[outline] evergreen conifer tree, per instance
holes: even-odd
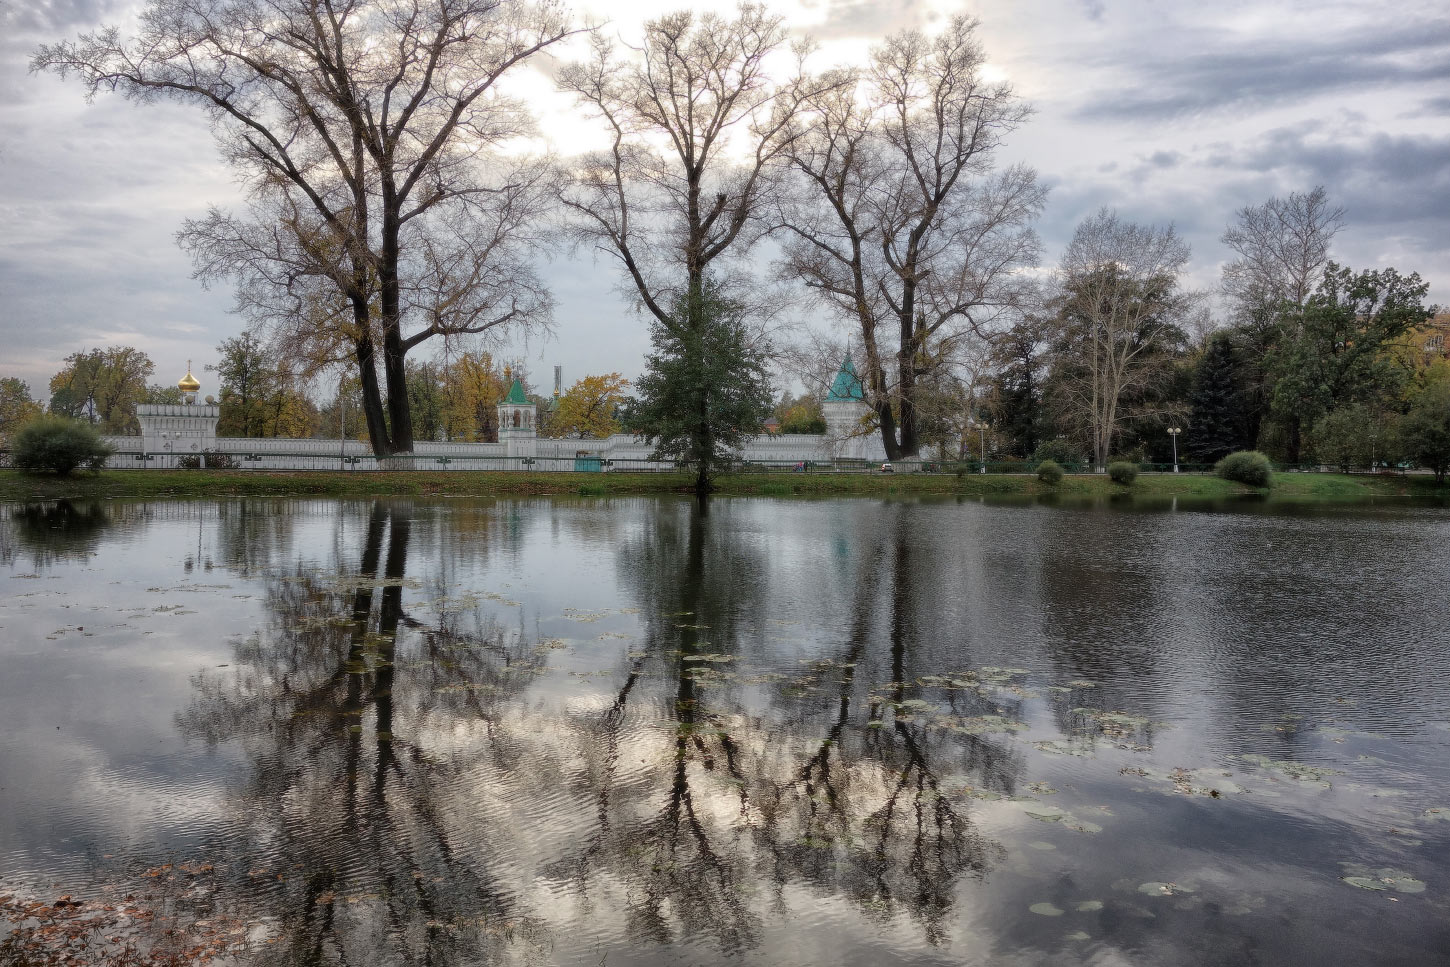
[[[1209,340],[1194,377],[1191,399],[1192,410],[1187,437],[1187,451],[1202,462],[1215,462],[1229,453],[1248,448],[1250,441],[1245,439],[1243,376],[1239,353],[1230,334],[1218,333]]]
[[[773,398],[767,368],[767,349],[745,326],[743,307],[721,294],[718,285],[707,279],[696,293],[682,297],[673,318],[690,321],[688,326],[670,327],[657,321],[651,329],[655,352],[648,357],[646,371],[636,384],[639,394],[627,410],[625,425],[655,445],[654,458],[675,458],[696,473],[695,492],[702,497],[712,489],[712,479],[749,437],[760,432],[772,409]]]

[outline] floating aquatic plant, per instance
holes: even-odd
[[[1065,911],[1049,902],[1041,902],[1030,905],[1029,910],[1038,915],[1053,917],[1061,916]]]
[[[1392,868],[1371,869],[1355,864],[1341,864],[1349,874],[1341,878],[1343,882],[1360,889],[1415,894],[1426,891],[1426,884],[1408,873]]]

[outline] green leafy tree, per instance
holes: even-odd
[[[616,414],[626,401],[625,391],[630,382],[616,371],[598,376],[587,376],[573,384],[557,401],[557,405],[548,415],[545,429],[548,436],[580,439],[605,438],[619,431],[620,427]]]
[[[1430,384],[1415,400],[1399,428],[1400,446],[1415,463],[1433,472],[1437,483],[1444,485],[1450,465],[1450,381]]]
[[[70,354],[65,360],[65,367],[51,379],[51,411],[63,416],[85,420],[109,434],[137,434],[140,430],[134,407],[145,400],[148,391],[147,382],[156,368],[147,354],[131,346],[113,346]]]
[[[1322,417],[1314,424],[1310,438],[1315,456],[1320,462],[1333,466],[1346,473],[1355,467],[1368,466],[1373,458],[1373,445],[1378,423],[1364,405],[1354,404],[1338,409]]]
[[[1011,452],[1024,457],[1031,455],[1040,443],[1051,436],[1043,400],[1043,382],[1047,374],[1047,363],[1051,332],[1050,323],[1040,317],[1026,316],[994,338],[990,362],[996,369],[990,392],[993,428]]]
[[[414,440],[438,440],[443,437],[447,424],[447,397],[443,367],[431,361],[407,360],[407,383]]]
[[[184,396],[178,384],[170,386],[161,384],[153,384],[148,386],[142,402],[148,404],[171,405],[180,405],[184,403]]]
[[[1215,462],[1228,454],[1245,448],[1250,443],[1245,430],[1245,386],[1240,354],[1231,334],[1221,332],[1213,335],[1203,350],[1194,373],[1190,395],[1191,413],[1188,423],[1187,451],[1203,462]]]
[[[712,489],[712,480],[749,436],[759,433],[772,408],[772,394],[767,368],[767,348],[747,330],[741,305],[723,297],[708,279],[697,296],[680,298],[673,317],[695,321],[689,328],[673,327],[658,321],[652,328],[653,353],[648,357],[646,371],[637,384],[639,394],[627,411],[626,426],[654,444],[656,458],[674,458],[694,471],[696,495],[703,496]]]
[[[17,430],[23,425],[43,412],[41,405],[31,398],[28,384],[15,377],[0,378],[0,446],[5,446]]]
[[[1376,406],[1396,396],[1405,380],[1406,372],[1387,349],[1410,330],[1434,315],[1423,303],[1429,287],[1417,274],[1402,276],[1394,268],[1356,272],[1330,263],[1317,290],[1287,325],[1284,339],[1265,361],[1274,376],[1273,416],[1283,426],[1285,455],[1290,463],[1300,460],[1303,428],[1310,427],[1330,411],[1354,403]]]
[[[787,393],[774,408],[773,415],[780,425],[780,432],[784,434],[824,434],[827,429],[819,397],[807,393],[794,397]]]
[[[253,332],[245,332],[240,336],[225,340],[217,345],[218,363],[207,368],[217,373],[220,381],[219,400],[221,406],[217,432],[219,436],[248,438],[299,437],[310,435],[317,419],[316,408],[294,385],[296,381],[286,362]]]

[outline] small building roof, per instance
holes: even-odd
[[[827,396],[827,401],[864,401],[864,391],[860,380],[849,353],[843,359],[841,366],[834,379]]]
[[[519,379],[515,378],[512,382],[509,392],[502,402],[509,405],[530,405],[531,402],[526,395]]]

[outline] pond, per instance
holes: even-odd
[[[1156,509],[939,501],[717,499],[704,512],[688,499],[539,499],[508,501],[251,500],[0,505],[0,930],[14,949],[37,940],[40,921],[85,913],[124,940],[164,922],[196,950],[257,964],[1423,964],[1450,961],[1450,511],[1402,504],[1315,511],[1252,503]]]

